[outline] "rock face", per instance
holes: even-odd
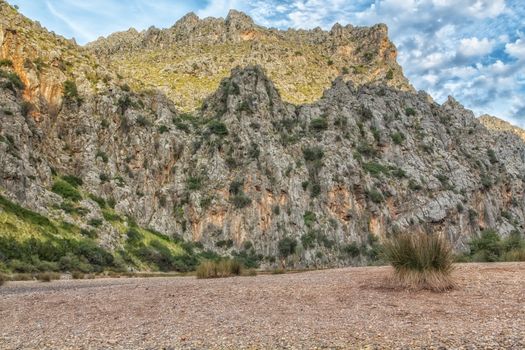
[[[399,231],[425,230],[446,235],[458,250],[465,249],[467,240],[486,228],[494,228],[503,236],[515,230],[523,232],[525,221],[525,143],[515,135],[490,132],[452,97],[441,106],[423,92],[415,93],[401,76],[388,85],[381,75],[367,74],[365,80],[356,82],[343,75],[337,77],[317,102],[295,105],[284,101],[279,90],[260,64],[234,69],[203,102],[198,112],[181,113],[174,102],[159,90],[133,90],[102,66],[87,65],[97,59],[84,49],[44,31],[17,14],[11,7],[0,1],[2,17],[2,59],[12,60],[12,67],[5,63],[0,80],[0,191],[6,197],[51,218],[83,227],[99,219],[97,243],[113,252],[125,248],[124,223],[111,220],[103,211],[98,197],[114,203],[115,213],[165,234],[201,243],[203,247],[223,254],[250,254],[264,264],[274,264],[279,255],[295,266],[336,265],[362,262],[375,255],[375,242]],[[111,58],[131,52],[137,57],[159,47],[189,43],[188,52],[199,46],[242,42],[244,34],[263,39],[249,43],[264,48],[265,40],[301,41],[339,52],[349,38],[377,38],[369,44],[383,43],[384,48],[370,59],[394,68],[395,50],[386,37],[386,27],[378,26],[369,29],[335,26],[331,32],[279,31],[261,29],[242,13],[232,12],[225,21],[216,19],[200,20],[190,13],[169,30],[119,33],[92,45],[91,50]],[[66,174],[82,180],[77,211],[66,210],[70,201],[53,186]],[[37,75],[33,66],[17,63],[24,50],[34,50],[34,59],[43,64]],[[52,64],[67,49],[73,58],[66,68]],[[26,89],[9,86],[11,72],[22,76]],[[361,61],[353,48],[343,54],[345,60]],[[46,38],[47,46],[39,46],[28,39],[37,35]],[[24,35],[21,27],[19,20],[29,25]],[[296,246],[288,257],[286,244]],[[52,112],[43,106],[56,105]]]
[[[232,68],[254,64],[261,65],[280,91],[285,101],[298,104],[314,102],[320,98],[324,89],[329,87],[334,78],[342,74],[345,80],[351,80],[358,84],[380,82],[399,89],[408,90],[412,89],[396,60],[397,52],[395,46],[389,41],[386,25],[377,25],[369,28],[336,25],[329,31],[315,29],[310,31],[300,30],[279,31],[258,26],[245,14],[231,10],[226,19],[208,18],[200,20],[193,12],[179,20],[173,27],[161,30],[153,27],[140,33],[133,29],[126,32],[116,33],[87,45],[87,47],[121,75],[130,79],[134,88],[161,88],[182,110],[189,111],[198,108],[206,97],[218,88],[220,81],[228,76]]]
[[[482,115],[479,119],[482,124],[489,129],[494,131],[501,132],[509,132],[514,134],[518,136],[525,141],[525,130],[522,129],[511,124],[496,117],[488,115]]]

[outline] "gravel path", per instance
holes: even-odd
[[[438,349],[525,349],[525,263],[502,263],[498,264],[472,264],[458,265],[455,274],[459,283],[459,289],[444,294],[396,291],[383,288],[383,280],[391,270],[387,267],[350,268],[281,275],[268,275],[197,281],[194,277],[55,281],[47,284],[36,282],[12,282],[0,288],[0,349],[230,349],[356,349],[392,349]]]

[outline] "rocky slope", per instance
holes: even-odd
[[[0,251],[0,258],[9,269],[13,260],[32,260],[35,240],[52,240],[54,247],[38,248],[40,260],[62,263],[72,241],[88,242],[90,249],[74,247],[84,259],[97,266],[105,263],[123,268],[152,269],[190,269],[199,258],[213,253],[239,256],[250,264],[275,265],[281,261],[297,266],[356,264],[375,258],[378,241],[396,232],[421,229],[446,235],[457,249],[465,249],[468,239],[486,228],[495,228],[502,236],[514,231],[523,232],[525,220],[525,145],[516,135],[489,132],[473,114],[451,98],[441,106],[423,92],[415,93],[401,76],[385,82],[382,75],[367,75],[362,82],[339,75],[317,102],[295,105],[285,101],[263,67],[257,65],[234,69],[203,102],[200,110],[183,114],[171,99],[158,90],[134,90],[103,66],[98,66],[92,53],[38,27],[0,0],[1,21],[0,128],[0,237],[11,246]],[[126,51],[164,45],[162,30],[157,39],[136,41],[120,33],[111,38],[122,43],[117,51],[109,44],[104,53],[117,56]],[[241,29],[247,19],[235,12],[225,21],[208,19],[201,22],[190,15],[167,32],[176,31],[191,24],[222,27],[239,16],[245,19],[232,27]],[[312,43],[334,35],[318,31],[281,33],[254,28],[268,35],[308,38]],[[209,40],[209,32],[194,29],[191,36],[179,40]],[[98,259],[104,254],[92,254],[94,243],[114,258]],[[52,57],[67,59],[66,69],[53,63]],[[23,56],[29,56],[34,64],[19,64]],[[368,31],[347,26],[343,33]],[[236,41],[231,34],[213,40]],[[358,61],[362,58],[348,53],[348,59]],[[61,254],[48,253],[59,245]],[[384,57],[374,57],[372,62],[382,62]],[[382,26],[370,31],[386,32]],[[15,206],[15,201],[32,211]]]
[[[377,25],[370,28],[336,25],[328,32],[318,28],[310,31],[300,30],[281,31],[257,26],[251,18],[240,12],[231,11],[226,19],[216,18],[199,19],[193,12],[179,20],[173,27],[166,29],[151,28],[140,33],[133,29],[102,38],[88,45],[89,49],[98,55],[123,76],[131,79],[133,88],[159,88],[171,98],[181,110],[189,111],[200,107],[205,97],[217,89],[221,80],[228,76],[234,67],[258,64],[264,67],[270,78],[276,85],[285,101],[295,103],[310,103],[320,98],[324,89],[329,87],[333,79],[341,74],[347,79],[359,83],[380,82],[399,89],[412,89],[396,60],[397,52],[395,46],[389,41],[386,25]]]
[[[514,134],[518,136],[525,141],[525,130],[524,130],[509,123],[496,117],[488,115],[482,115],[479,119],[484,126],[491,130],[499,132],[509,132]]]

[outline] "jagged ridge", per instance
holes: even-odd
[[[516,135],[525,141],[525,130],[524,130],[505,121],[493,116],[487,115],[482,115],[479,119],[484,126],[491,130],[499,132],[509,132]]]
[[[140,33],[133,29],[126,32],[116,33],[86,46],[95,53],[108,61],[120,74],[133,80],[135,88],[160,88],[184,110],[192,110],[198,108],[206,96],[216,89],[221,79],[229,75],[230,70],[237,66],[259,64],[264,67],[286,101],[296,103],[309,103],[318,99],[336,76],[343,74],[346,80],[351,80],[359,84],[377,81],[401,89],[412,89],[396,60],[397,53],[394,45],[388,39],[387,26],[377,25],[369,28],[336,25],[329,31],[324,31],[319,28],[310,31],[300,30],[279,31],[258,26],[245,14],[231,10],[226,19],[216,18],[199,19],[194,13],[186,15],[170,28],[161,30],[153,27]]]

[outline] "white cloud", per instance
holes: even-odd
[[[478,0],[474,1],[469,1],[473,4],[467,7],[467,12],[474,16],[478,18],[492,18],[496,17],[501,14],[506,10],[505,0]]]
[[[481,39],[481,40],[476,37],[461,39],[459,45],[458,50],[458,54],[464,57],[468,57],[481,56],[485,55],[491,52],[494,46],[494,42],[486,38]]]
[[[507,43],[505,46],[505,52],[510,55],[521,60],[525,60],[525,41],[523,36],[522,36],[513,43]]]
[[[73,20],[64,15],[55,9],[52,4],[48,1],[46,1],[46,5],[52,15],[53,15],[70,27],[77,37],[79,37],[83,40],[93,40],[97,37],[94,33],[86,29]]]

